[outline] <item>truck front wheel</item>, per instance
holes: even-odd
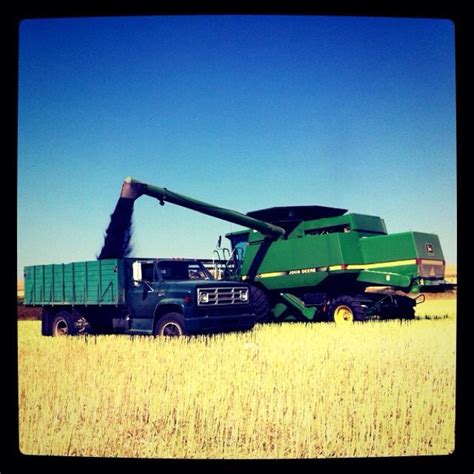
[[[328,321],[338,324],[350,324],[356,321],[365,321],[365,312],[361,305],[360,301],[350,296],[340,296],[335,299],[329,308],[328,315]]]
[[[69,312],[65,311],[61,311],[52,319],[51,330],[51,334],[53,337],[70,335],[74,335],[76,332],[74,325],[74,321],[72,316]]]
[[[182,315],[178,313],[172,312],[167,314],[158,320],[155,326],[154,335],[159,336],[178,337],[186,334],[184,326],[184,319]]]

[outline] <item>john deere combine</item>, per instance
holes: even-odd
[[[369,318],[413,318],[415,305],[423,301],[425,296],[409,297],[407,293],[417,293],[444,289],[446,283],[444,279],[445,263],[438,235],[411,231],[388,235],[384,221],[380,217],[349,213],[346,209],[318,206],[297,206],[277,207],[255,211],[244,214],[200,201],[126,177],[122,190],[122,198],[134,199],[142,195],[147,195],[158,199],[162,205],[168,202],[247,227],[249,229],[226,234],[232,247],[225,265],[225,278],[251,283],[251,295],[258,321],[304,320],[346,322],[363,321]]]

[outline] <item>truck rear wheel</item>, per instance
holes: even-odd
[[[328,315],[328,321],[338,324],[351,324],[357,321],[365,321],[365,313],[360,301],[350,296],[340,296],[335,299],[329,308]]]
[[[74,324],[73,316],[69,312],[65,311],[61,311],[52,319],[51,330],[51,334],[53,337],[71,335],[75,335],[76,331]]]
[[[50,312],[46,309],[44,307],[42,311],[41,324],[41,334],[44,336],[52,336],[52,326],[51,322],[52,316]]]
[[[172,312],[167,314],[163,317],[158,320],[155,326],[154,335],[157,336],[178,337],[186,334],[184,326],[184,319],[182,315],[178,313]]]

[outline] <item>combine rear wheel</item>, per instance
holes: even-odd
[[[338,324],[351,324],[357,321],[365,321],[366,318],[364,310],[361,305],[360,301],[350,296],[340,296],[335,299],[330,306],[328,312],[328,321]]]

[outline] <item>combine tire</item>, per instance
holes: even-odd
[[[406,309],[400,317],[400,319],[408,320],[412,320],[415,319],[415,308],[413,307],[409,307],[411,308],[406,308]]]
[[[259,323],[268,322],[270,319],[270,312],[271,308],[266,295],[264,291],[257,287],[251,285],[250,290],[250,296],[252,304],[253,309],[256,315],[256,322]]]
[[[360,322],[366,319],[364,310],[361,305],[360,301],[350,296],[341,296],[336,298],[330,306],[328,313],[328,321],[338,324],[351,324],[356,321]]]
[[[411,320],[415,319],[415,306],[414,301],[410,298],[406,296],[399,295],[395,295],[392,302],[387,307],[383,307],[380,315],[381,319],[385,320],[396,319],[407,320]]]
[[[73,335],[77,332],[74,326],[74,322],[73,317],[69,312],[65,311],[61,311],[52,319],[51,330],[51,334],[53,337],[62,336]]]
[[[181,314],[174,312],[170,312],[156,322],[155,328],[154,335],[159,336],[178,337],[186,334],[184,326],[184,320]]]
[[[408,297],[400,297],[397,299],[398,309],[397,315],[399,319],[407,320],[411,320],[415,319],[415,306],[412,300]]]

